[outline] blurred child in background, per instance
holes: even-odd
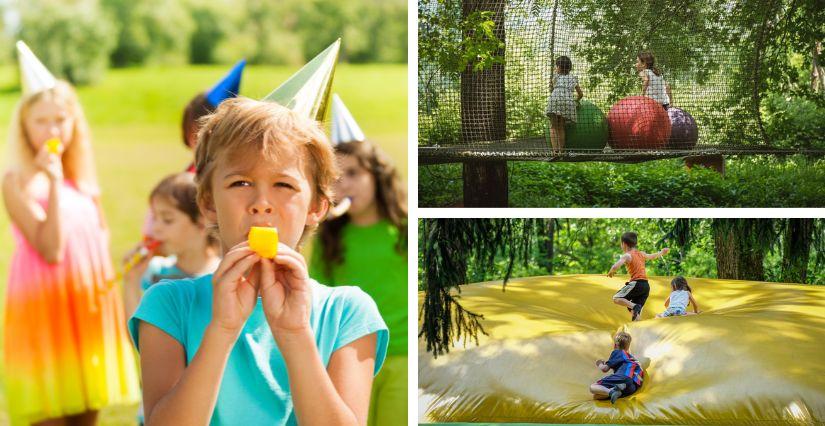
[[[8,403],[13,424],[45,422],[75,425],[94,425],[99,410],[110,405],[136,403],[139,398],[136,365],[126,331],[124,313],[110,260],[108,231],[101,206],[87,122],[77,96],[71,86],[54,78],[22,41],[17,43],[24,93],[13,116],[9,141],[11,166],[3,174],[3,199],[11,221],[16,248],[12,257],[7,292],[5,340],[3,365]]]
[[[338,204],[349,203],[349,209],[338,217],[329,219],[321,225],[319,236],[313,249],[310,274],[328,285],[357,285],[373,298],[390,331],[390,340],[387,357],[381,373],[376,377],[371,398],[369,425],[407,425],[407,271],[407,201],[404,185],[395,167],[383,152],[367,140],[339,97],[334,94],[332,140],[342,175],[335,188]]]

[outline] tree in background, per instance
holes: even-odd
[[[74,84],[89,84],[101,78],[109,63],[108,57],[114,45],[115,28],[106,17],[96,0],[61,1],[57,0],[28,0],[20,5],[21,30],[18,37],[26,42],[48,69],[57,76],[66,79]]]
[[[345,2],[333,0],[83,0],[19,0],[3,5],[12,13],[22,15],[20,35],[38,41],[29,43],[33,49],[49,66],[76,83],[92,82],[108,65],[120,67],[156,64],[213,63],[233,63],[242,57],[255,64],[301,65],[338,38],[343,38],[341,60],[351,62],[405,62],[407,57],[407,3],[403,0],[356,0]],[[89,70],[83,69],[87,62]]]
[[[802,218],[794,219],[787,219],[787,222],[783,235],[784,254],[782,264],[782,281],[787,282],[807,282],[808,267],[811,249],[814,237],[815,223],[814,219],[808,218]]]
[[[181,2],[161,0],[102,0],[103,9],[114,17],[119,26],[116,46],[111,55],[112,64],[119,67],[155,63],[185,63],[188,58],[190,37],[195,25],[189,12]]]
[[[0,45],[5,46],[11,46],[12,42],[8,36],[7,31],[6,23],[4,19],[0,19]],[[0,65],[9,63],[13,58],[11,49],[0,49]],[[7,7],[4,3],[0,3],[0,16],[5,16],[6,11]]]
[[[727,279],[752,280],[761,281],[765,280],[764,261],[765,253],[772,248],[776,236],[773,219],[713,219],[712,225],[717,263],[717,277]]]
[[[447,352],[452,342],[473,340],[484,331],[480,323],[481,315],[464,309],[460,303],[460,285],[503,278],[503,285],[512,277],[547,275],[549,268],[556,274],[604,274],[620,253],[619,238],[624,231],[636,231],[639,235],[639,250],[650,252],[668,246],[673,249],[667,257],[647,264],[648,275],[682,275],[714,278],[825,284],[825,220],[819,219],[427,219],[419,221],[419,289],[426,292],[420,316],[423,320],[420,335],[426,338],[427,350],[437,355]]]
[[[420,221],[421,248],[424,273],[425,297],[421,315],[424,319],[420,336],[426,336],[428,351],[432,351],[436,356],[449,351],[451,341],[477,339],[478,332],[484,333],[479,321],[482,317],[463,308],[456,297],[450,294],[452,288],[460,292],[459,286],[468,283],[468,278],[473,274],[485,275],[495,269],[497,255],[503,255],[506,259],[503,276],[504,286],[509,279],[517,260],[525,262],[530,258],[533,238],[542,227],[542,219],[433,219]]]
[[[196,3],[191,5],[191,13],[194,24],[194,30],[191,36],[189,54],[189,62],[193,64],[208,64],[217,62],[217,48],[220,42],[224,40],[229,30],[229,26],[221,12],[223,11],[214,3],[209,2],[200,4]]]

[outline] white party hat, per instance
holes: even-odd
[[[16,45],[18,53],[21,81],[24,95],[28,95],[32,94],[55,87],[56,83],[56,79],[35,55],[23,41],[17,41]]]
[[[364,134],[352,115],[341,99],[337,94],[333,94],[332,111],[331,136],[331,142],[333,146],[343,143],[357,141],[363,141],[366,139]]]

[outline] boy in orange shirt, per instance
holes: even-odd
[[[649,294],[649,288],[645,268],[645,261],[656,259],[668,253],[670,248],[664,248],[655,254],[648,254],[637,250],[637,234],[633,232],[625,232],[621,238],[621,246],[624,253],[608,272],[608,277],[613,277],[622,264],[626,266],[630,279],[613,297],[614,303],[627,307],[632,315],[632,321],[636,321],[639,317]]]

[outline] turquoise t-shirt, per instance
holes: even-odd
[[[390,333],[388,355],[406,355],[408,351],[407,333],[408,325],[408,269],[407,250],[399,253],[395,248],[399,233],[398,228],[386,220],[381,220],[374,224],[367,226],[357,226],[347,222],[341,232],[341,243],[344,263],[333,265],[331,274],[327,274],[322,254],[321,240],[317,239],[313,249],[310,264],[310,275],[331,286],[351,285],[360,287],[375,300],[382,317],[388,325]]]
[[[156,256],[151,259],[148,266],[141,279],[141,287],[144,292],[152,285],[162,280],[174,280],[192,277],[185,273],[177,267],[177,259],[173,256],[168,257]]]
[[[278,349],[265,318],[260,298],[230,354],[221,383],[210,425],[296,425],[285,361]],[[377,339],[374,374],[378,373],[386,356],[388,341],[388,330],[372,299],[357,287],[328,287],[312,280],[312,306],[310,322],[321,359],[327,366],[334,351],[366,335],[377,333]],[[135,345],[139,347],[138,325],[141,320],[156,326],[181,343],[185,350],[187,366],[201,344],[205,330],[211,319],[212,309],[212,274],[197,278],[158,282],[149,288],[128,325]]]

